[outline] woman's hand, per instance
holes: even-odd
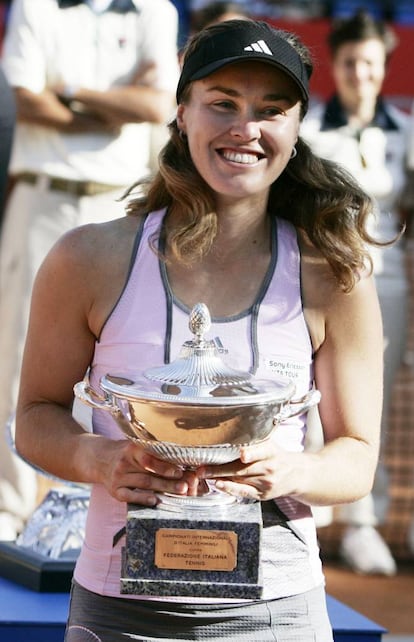
[[[211,479],[215,480],[217,488],[235,496],[253,500],[259,500],[263,501],[287,495],[294,495],[297,491],[296,483],[298,479],[298,471],[303,470],[304,460],[306,456],[302,453],[290,453],[282,450],[271,438],[261,443],[241,448],[240,459],[225,465],[202,467],[196,471],[198,477]]]
[[[178,466],[159,459],[145,452],[139,445],[127,440],[113,441],[110,455],[105,462],[103,482],[109,493],[118,501],[134,503],[150,506],[154,506],[159,502],[156,493],[165,492],[183,495],[196,493],[197,479],[194,473],[187,472]]]

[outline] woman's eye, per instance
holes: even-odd
[[[258,107],[255,111],[257,118],[272,118],[276,116],[286,114],[286,109],[279,105],[272,105],[270,106],[262,107]],[[218,100],[213,103],[213,108],[224,111],[234,111],[239,108],[237,104],[230,100],[226,100]]]
[[[226,109],[232,109],[234,106],[232,102],[230,101],[222,100],[214,103],[215,106],[219,108]]]
[[[268,117],[270,117],[285,113],[284,109],[280,107],[275,106],[271,106],[266,108],[261,111],[261,113]]]

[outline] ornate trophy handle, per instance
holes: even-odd
[[[75,384],[73,389],[76,397],[85,404],[93,408],[101,410],[109,411],[113,414],[119,414],[119,408],[115,405],[106,397],[100,395],[91,388],[87,376],[85,379]]]
[[[100,395],[92,389],[89,383],[88,375],[86,375],[83,380],[75,384],[73,390],[75,395],[80,401],[93,408],[99,410],[109,411],[123,431],[126,436],[133,439],[135,442],[137,435],[137,428],[144,430],[144,426],[137,421],[135,425],[136,430],[134,431],[130,424],[131,419],[130,416],[125,416],[121,409],[109,399],[109,397]]]
[[[275,426],[287,419],[307,412],[311,408],[319,403],[321,396],[320,390],[312,389],[301,398],[297,400],[288,402],[274,418],[273,422]]]

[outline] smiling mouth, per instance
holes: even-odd
[[[225,150],[218,151],[222,157],[227,160],[233,162],[246,165],[257,163],[265,155],[256,153],[237,152]]]

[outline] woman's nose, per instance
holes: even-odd
[[[230,131],[231,135],[238,137],[244,140],[249,140],[256,139],[260,138],[260,125],[258,121],[254,117],[249,115],[250,116],[240,116],[234,120],[231,126]]]

